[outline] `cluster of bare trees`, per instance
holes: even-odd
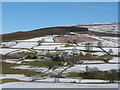
[[[86,78],[90,79],[88,78],[101,79],[106,80],[110,82],[110,83],[114,83],[114,82],[119,80],[120,78],[119,76],[120,72],[118,72],[115,70],[104,71],[100,71],[99,68],[95,67],[92,67],[86,66],[86,72],[82,74],[81,73],[82,77]]]
[[[111,49],[110,48],[107,52],[104,48],[103,50],[103,46],[102,42],[99,41],[97,44],[98,49],[99,48],[104,52],[109,55],[112,54],[113,54],[113,50]],[[86,51],[89,51],[93,49],[93,47],[92,43],[86,43],[85,45]]]

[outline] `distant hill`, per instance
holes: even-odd
[[[116,34],[120,34],[120,30],[118,30],[118,28],[120,24],[120,23],[91,23],[87,24],[82,24],[72,25],[68,25],[64,27],[70,27],[68,26],[72,27],[70,26],[81,27],[88,28],[89,31],[99,32],[103,33]]]
[[[18,32],[6,34],[1,35],[3,43],[5,41],[20,40],[28,39],[36,37],[39,37],[47,35],[57,35],[55,34],[60,35],[69,34],[69,32],[83,32],[88,31],[88,29],[83,27],[78,27],[73,26],[69,27],[56,27],[46,28],[40,29],[29,31],[22,32]]]
[[[86,24],[70,25],[56,27],[44,28],[35,30],[22,32],[18,32],[6,34],[0,35],[1,38],[2,36],[2,40],[3,42],[5,41],[20,40],[29,39],[37,37],[39,37],[47,35],[59,35],[70,34],[70,32],[76,32],[80,34],[86,34],[100,36],[107,36],[118,37],[120,33],[119,29],[118,31],[118,26],[120,23],[89,23],[91,24]]]

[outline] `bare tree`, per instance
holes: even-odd
[[[90,68],[89,69],[90,72],[95,72],[100,71],[98,67],[92,67]]]
[[[59,80],[60,76],[58,75],[55,76],[55,81],[56,83],[60,81]]]
[[[85,46],[86,50],[88,51],[92,50],[92,43],[86,43]]]
[[[99,71],[99,68],[97,67],[92,67],[86,66],[85,69],[86,67],[86,72],[95,72]]]
[[[101,49],[101,50],[109,55],[111,54],[102,48],[103,46],[102,42],[99,41],[97,44],[97,47]]]
[[[76,39],[74,39],[73,42],[73,44],[77,44],[75,45],[79,46]]]
[[[108,50],[109,54],[112,54],[114,52],[112,51],[114,50],[110,49]]]
[[[86,71],[87,73],[89,69],[89,66],[87,66],[85,67]]]
[[[45,41],[44,38],[41,40],[36,41],[38,42],[38,45],[42,45],[40,44],[43,43]]]
[[[72,52],[73,55],[77,55],[77,47],[73,47]]]
[[[114,83],[114,81],[118,79],[118,75],[116,71],[110,70],[111,71],[107,71],[105,74],[105,78],[108,80],[109,80],[110,83]]]
[[[118,55],[120,55],[120,52],[118,52]]]
[[[101,43],[100,40],[97,44],[98,47],[103,47],[102,41]]]

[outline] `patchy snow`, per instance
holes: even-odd
[[[17,61],[11,60],[7,60],[9,59],[5,60],[4,61],[4,62],[11,63],[17,63]]]
[[[102,41],[102,45],[106,47],[118,47],[119,46],[118,41],[118,37],[110,37],[108,36],[104,37],[98,36],[94,36],[87,34],[79,34],[81,37],[81,35],[89,37],[94,38],[100,41],[101,43]],[[97,46],[98,41],[90,41],[89,43],[92,43],[93,46]],[[88,43],[88,40],[87,42],[81,42],[77,44],[80,46],[85,46],[86,43]]]
[[[59,67],[54,70],[51,70],[51,68],[48,72],[48,73],[52,73],[57,74],[64,70],[64,69],[68,67],[62,66],[64,67]]]
[[[104,63],[104,61],[91,60],[83,60],[84,65],[85,64],[90,63],[92,64],[97,63]]]
[[[25,49],[27,50],[23,49],[19,49],[18,51],[12,52],[10,53],[12,54],[22,52],[30,52],[32,51]]]
[[[48,50],[55,50],[57,47],[57,50],[66,50],[67,53],[67,50],[74,50],[72,49],[79,50],[86,50],[86,48],[82,46],[76,47],[64,47],[65,44],[64,43],[58,44],[60,43],[56,44],[58,43],[50,43],[52,44],[48,43],[50,44],[46,44],[42,46],[37,46],[33,48],[35,49]],[[112,49],[113,50],[113,54],[118,55],[118,48],[103,48],[104,50],[109,51],[109,49]],[[96,47],[92,47],[92,50],[95,51],[103,51],[101,49]],[[96,55],[103,55],[106,53],[102,52],[95,52]],[[107,44],[107,43],[106,42],[106,44]],[[80,45],[80,44],[79,43],[79,45]]]
[[[99,70],[104,71],[114,69],[119,69],[118,65],[120,64],[87,64],[85,65],[76,65],[66,70],[64,73],[73,72],[79,72],[81,70],[85,71],[86,70],[86,66],[91,67],[97,67]]]
[[[50,46],[38,46],[33,48],[36,49],[40,49],[51,50],[55,50],[56,46],[57,48],[57,50],[71,50],[75,49],[80,50],[85,50],[85,47],[64,47],[64,45],[52,45]]]
[[[56,73],[54,74],[59,73],[66,68],[68,67],[59,67],[54,70],[50,69],[51,70],[47,70],[50,68],[44,67],[34,67],[27,65],[18,65],[20,66],[15,66],[10,68],[19,69],[24,69],[33,70],[37,72],[42,72],[51,73]],[[47,71],[48,72],[46,72],[46,71]]]
[[[101,41],[103,45],[104,46],[111,47],[109,46],[114,47],[118,47],[118,41],[117,43],[106,40],[103,40]]]
[[[96,53],[92,53],[92,54],[100,56],[105,55],[107,54],[104,52],[94,52]]]
[[[10,68],[19,69],[30,69],[32,67],[28,65],[18,65],[20,66],[15,66]]]
[[[98,83],[105,82],[109,82],[105,80],[102,80],[92,79],[88,79],[74,78],[59,78],[59,82],[66,83],[66,82],[71,83],[69,82],[74,82],[74,81],[78,83],[95,83],[100,82]],[[40,81],[51,82],[55,82],[55,78],[47,78],[49,79],[37,80],[35,81]]]
[[[80,27],[85,27],[89,29],[91,31],[95,31],[99,32],[108,33],[118,34],[119,32],[118,28],[118,24],[116,23],[102,23],[96,24],[92,23],[90,24],[85,24],[81,25],[83,24],[79,25],[75,25],[75,26]]]
[[[17,43],[14,41],[12,42],[3,42],[1,45],[1,47],[10,47],[15,45]]]
[[[113,53],[111,54],[115,55],[118,55],[118,52],[119,48],[104,48],[103,49],[108,52],[110,49],[112,49]],[[98,55],[103,55],[107,53],[103,52],[96,52],[93,54]],[[94,46],[93,50],[103,51],[99,48],[95,48]]]
[[[62,45],[66,43],[41,43],[42,46],[51,46],[58,45]]]
[[[67,83],[45,83],[31,82],[10,82],[12,83],[7,83],[0,85],[0,87],[5,88],[118,88],[118,84],[117,83],[109,84],[81,84]]]
[[[112,63],[120,63],[119,57],[114,57],[113,59],[108,62]]]
[[[0,79],[15,79],[27,81],[31,81],[33,79],[30,77],[26,77],[25,75],[21,74],[2,74],[1,76],[0,74]]]
[[[32,39],[20,40],[18,41],[36,41],[43,40],[47,42],[54,42],[53,39],[54,35],[47,35],[49,36],[40,37],[32,38]]]
[[[113,50],[113,54],[116,55],[118,55],[118,52],[119,48],[102,48],[106,50],[106,51],[110,51],[108,50],[111,49]]]
[[[51,50],[55,50],[56,46],[57,48],[61,46],[62,45],[55,45],[53,46],[42,46],[34,47],[34,49],[38,49]]]
[[[3,62],[12,63],[20,64],[24,61],[29,61],[27,62],[35,61],[37,60],[31,59],[25,59],[21,61],[18,59],[5,59],[7,60],[3,60]],[[25,65],[25,67],[26,67],[26,66]]]
[[[104,40],[110,41],[116,43],[118,43],[119,37],[114,37],[104,36],[100,37],[100,36],[98,37]]]
[[[33,48],[31,47],[35,46],[39,44],[36,42],[21,42],[16,45],[12,47],[14,48]]]
[[[16,49],[5,48],[1,48],[0,50],[0,54],[4,54],[3,55],[8,53],[12,54],[20,52],[32,52],[28,50]]]
[[[87,88],[118,88],[118,83],[115,83],[111,84],[73,84],[77,86],[82,86],[84,89],[84,87]]]
[[[31,62],[36,60],[34,59],[25,59],[22,61],[26,61]]]
[[[20,66],[15,66],[10,68],[19,69],[24,69],[33,70],[37,72],[44,72],[48,70],[48,68],[44,67],[34,67],[27,65],[18,65]]]
[[[1,48],[0,50],[0,54],[4,54],[2,55],[15,51],[20,49],[13,49],[5,48]]]

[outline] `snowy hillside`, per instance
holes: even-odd
[[[120,33],[119,29],[118,31],[118,25],[120,24],[116,23],[89,23],[91,24],[86,24],[72,25],[68,25],[68,27],[71,26],[81,27],[85,27],[89,29],[91,31],[102,32],[107,33],[111,33],[116,34]]]
[[[70,25],[71,28],[71,26],[80,27],[84,27],[88,28],[89,31],[85,31],[81,32],[79,31],[73,32],[74,30],[67,33],[61,35],[57,34],[53,34],[41,36],[34,37],[27,39],[19,39],[6,42],[2,42],[0,45],[0,57],[1,55],[0,61],[2,64],[3,74],[0,74],[0,78],[2,81],[0,87],[7,88],[21,88],[19,87],[26,88],[63,88],[61,87],[68,88],[102,88],[117,88],[118,86],[118,82],[120,82],[120,77],[116,76],[120,74],[120,70],[118,66],[120,63],[119,58],[120,56],[118,40],[120,38],[116,36],[111,36],[119,33],[118,28],[118,24],[114,23],[94,23],[92,24]],[[90,31],[94,31],[98,33],[96,34],[92,34],[92,32],[88,33]],[[105,33],[104,36],[99,35],[99,32]]]

